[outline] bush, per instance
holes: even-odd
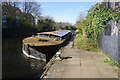
[[[91,8],[88,12],[88,14],[86,18],[86,19],[81,20],[76,23],[77,26],[76,27],[80,34],[78,34],[78,46],[80,47],[77,47],[83,49],[87,50],[96,49],[98,48],[98,42],[99,36],[103,31],[105,27],[109,20],[113,19],[114,20],[118,20],[118,16],[120,13],[120,12],[113,12],[105,7],[101,4],[97,4]]]
[[[89,51],[97,51],[96,47],[95,49],[93,42],[94,43],[92,39],[88,38],[86,38],[86,36],[81,35],[83,34],[78,33],[77,36],[77,45],[79,49],[81,49]]]

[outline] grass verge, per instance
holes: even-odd
[[[84,36],[78,33],[76,37],[77,37],[76,41],[77,39],[77,45],[78,49],[83,49],[84,50],[97,52],[103,55],[105,58],[102,62],[106,62],[107,63],[111,66],[113,67],[114,71],[117,71],[118,73],[119,69],[118,67],[119,67],[118,63],[111,58],[109,57],[104,53],[100,50],[96,48],[97,47],[93,45],[95,44],[94,41],[90,40],[92,39],[87,38]],[[120,77],[120,76],[119,75],[119,77]]]
[[[79,49],[83,49],[84,50],[97,52],[98,50],[99,49],[95,48],[94,44],[95,46],[95,44],[93,40],[85,37],[86,36],[82,36],[82,35],[78,33],[77,36],[77,46]]]
[[[109,65],[113,67],[114,71],[119,72],[119,65],[116,61],[109,57],[107,56],[109,55],[107,55],[100,50],[97,52],[99,53],[105,57],[105,59],[100,62],[104,62],[109,64]]]

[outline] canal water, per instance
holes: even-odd
[[[37,78],[42,74],[43,68],[46,64],[46,62],[41,61],[33,59],[27,58],[22,52],[22,39],[24,38],[20,38],[14,37],[16,38],[3,38],[2,41],[2,76],[3,80],[6,79],[16,79],[14,78],[24,79],[22,78],[32,79],[32,80]]]
[[[12,79],[18,80],[18,79],[22,80],[25,79],[30,80],[34,80],[38,79],[41,75],[43,71],[43,68],[46,64],[46,62],[37,60],[35,59],[27,58],[22,52],[22,41],[24,37],[20,38],[21,37],[15,37],[13,38],[3,38],[2,41],[2,80],[10,79],[14,80]],[[67,45],[68,43],[69,45],[69,42],[74,40],[74,36],[72,36],[72,37],[65,41],[64,45],[60,47],[63,47]],[[57,48],[55,49],[53,49],[57,51],[59,49]],[[49,57],[51,57],[50,54]]]

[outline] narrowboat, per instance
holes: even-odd
[[[45,32],[37,33],[37,35],[34,35],[30,37],[24,38],[22,42],[23,42],[22,52],[23,50],[23,52],[27,57],[34,58],[36,59],[45,61],[49,59],[47,58],[51,58],[60,48],[63,43],[70,37],[71,33],[71,31],[69,30],[59,30],[57,31]]]

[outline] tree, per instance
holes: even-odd
[[[73,27],[69,22],[57,22],[53,25],[55,25],[55,29],[57,30],[62,29],[70,30],[74,28]]]
[[[87,11],[81,11],[79,17],[78,16],[78,21],[80,21],[86,18],[87,14],[85,12]]]
[[[53,19],[49,17],[46,18],[38,20],[37,24],[39,32],[40,31],[50,31],[54,30],[54,25],[55,23]]]
[[[14,2],[14,0],[8,0],[8,2],[2,2],[2,5],[6,5],[15,7],[19,7],[21,3],[22,2]]]
[[[25,1],[24,3],[23,1],[21,5],[22,5],[22,10],[24,13],[28,13],[34,15],[32,16],[37,17],[41,14],[40,7],[41,5],[36,2],[32,2],[29,0],[30,1],[27,0],[28,1],[27,3],[26,0]]]
[[[86,35],[86,31],[85,33],[86,29],[86,23],[85,19],[86,17],[85,12],[81,11],[79,16],[78,19],[78,20],[75,25],[79,32],[84,36]]]

